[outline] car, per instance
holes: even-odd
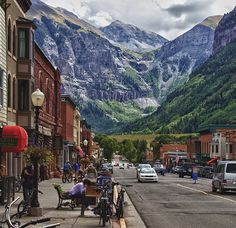
[[[119,169],[124,169],[125,167],[125,165],[124,164],[120,164],[119,167]]]
[[[164,164],[158,163],[154,163],[153,168],[156,172],[157,173],[161,173],[163,176],[165,172],[165,169],[163,165]]]
[[[213,175],[212,182],[212,192],[216,192],[218,188],[220,192],[220,193],[224,195],[225,191],[232,190],[236,191],[236,161],[218,161],[218,163],[215,171]]]
[[[137,174],[136,172],[137,175],[136,175],[138,179],[138,174],[140,172],[141,168],[151,168],[151,165],[149,164],[138,164],[137,168],[136,166]]]
[[[213,171],[213,167],[209,166],[204,166],[202,170],[202,177],[204,177],[212,179],[214,170]]]
[[[175,174],[179,174],[180,170],[181,170],[182,166],[174,166],[173,168],[172,166],[171,172]]]
[[[193,169],[194,166],[196,166],[196,164],[191,162],[185,162],[182,166],[179,171],[179,177],[182,178],[185,176],[189,176],[192,177]]]
[[[100,168],[100,170],[104,170],[108,169],[111,173],[112,175],[113,173],[113,165],[110,163],[103,163]]]
[[[150,181],[154,182],[158,182],[158,176],[156,172],[153,168],[148,168],[144,167],[146,168],[141,168],[141,169],[138,174],[138,182]]]

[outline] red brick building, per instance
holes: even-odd
[[[84,153],[89,156],[92,156],[92,149],[93,141],[92,136],[91,127],[87,122],[85,119],[82,119],[80,124],[82,132],[81,133],[81,142]],[[87,145],[84,144],[85,140],[87,141]]]
[[[62,123],[63,147],[63,152],[61,155],[60,160],[61,166],[62,168],[64,164],[67,160],[68,161],[72,162],[74,158],[74,145],[75,147],[73,131],[74,129],[74,114],[76,107],[76,105],[70,96],[70,95],[63,94],[62,96],[61,94],[61,111],[63,114],[61,117]]]
[[[160,149],[160,158],[163,159],[164,159],[164,155],[163,155],[165,152],[174,151],[187,152],[187,145],[183,144],[163,144],[163,145]]]
[[[35,75],[34,91],[38,88],[43,92],[45,96],[45,100],[43,105],[40,111],[39,122],[39,131],[38,144],[42,147],[48,148],[53,151],[54,157],[54,164],[51,168],[52,170],[59,165],[58,156],[62,148],[62,134],[61,111],[61,96],[60,92],[61,84],[60,74],[59,70],[55,68],[42,51],[37,44],[35,44],[34,67],[34,77]]]

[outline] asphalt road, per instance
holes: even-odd
[[[181,178],[173,174],[167,174],[164,176],[159,176],[159,183],[138,183],[136,176],[136,168],[121,170],[117,168],[114,168],[114,176],[116,180],[124,184],[131,184],[134,186],[126,188],[126,190],[132,202],[145,224],[149,228],[229,228],[236,227],[236,192],[229,192],[223,195],[211,192],[211,180],[202,178],[197,181],[197,184],[193,184],[193,182],[189,177]]]

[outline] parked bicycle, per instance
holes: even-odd
[[[0,223],[0,227],[3,228],[5,224],[6,224],[8,228],[24,228],[29,226],[38,224],[39,223],[43,223],[51,220],[49,219],[51,218],[43,218],[35,220],[32,220],[22,225],[21,225],[20,221],[13,221],[12,219],[11,212],[11,208],[14,203],[21,198],[19,197],[18,197],[9,204],[5,207],[5,211],[2,217],[2,221]],[[44,228],[54,228],[60,225],[60,223],[56,223],[54,224],[49,224],[42,227]]]
[[[31,202],[33,197],[34,191],[37,189],[33,188],[30,193],[27,200],[22,200],[17,207],[17,213],[12,215],[12,218],[15,217],[21,218],[24,215],[28,215],[29,211],[30,206],[31,208]],[[38,191],[38,192],[42,194],[44,193],[39,190]]]
[[[115,214],[117,218],[118,219],[122,218],[124,215],[124,199],[125,187],[132,187],[132,185],[124,185],[117,182],[112,184],[115,186],[116,185],[120,185],[121,187],[118,193],[118,195],[115,205],[114,203],[115,207]]]

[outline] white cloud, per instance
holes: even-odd
[[[141,28],[149,31],[153,31],[169,39],[172,39],[183,33],[202,21],[209,16],[223,14],[232,10],[235,6],[234,1],[230,0],[225,1],[219,0],[41,0],[46,3],[56,7],[63,7],[77,15],[81,18],[96,26],[105,26],[114,20],[118,20],[135,25]]]

